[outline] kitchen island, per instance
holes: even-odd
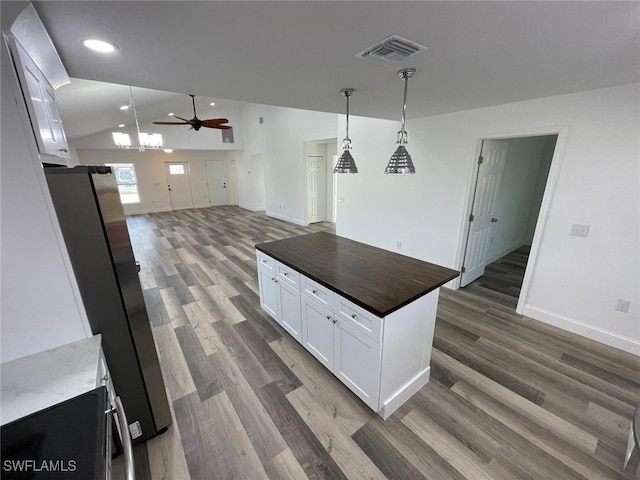
[[[256,245],[261,306],[317,359],[371,408],[385,419],[429,381],[431,351],[435,324],[439,287],[458,276],[459,272],[331,234],[322,232]]]

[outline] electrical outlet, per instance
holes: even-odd
[[[629,309],[630,305],[630,301],[621,299],[618,299],[615,308],[615,310],[620,312],[627,313]]]
[[[589,233],[589,231],[590,225],[574,224],[573,224],[571,228],[570,235],[572,236],[587,237]]]

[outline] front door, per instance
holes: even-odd
[[[165,162],[167,185],[169,192],[171,206],[172,210],[193,208],[193,203],[190,180],[188,162]]]
[[[219,160],[217,161],[206,161],[205,166],[207,179],[209,198],[209,204],[212,206],[228,205],[228,196],[226,172],[224,161]]]
[[[325,160],[324,156],[320,155],[307,155],[308,183],[308,223],[320,222],[324,220],[324,182],[325,170],[324,166]]]
[[[464,261],[464,268],[461,278],[461,288],[483,275],[486,263],[485,256],[492,226],[498,220],[494,215],[495,206],[498,189],[502,178],[509,142],[497,140],[485,140],[482,145],[481,156],[478,167],[478,174],[476,184],[471,216],[469,220],[469,231]]]

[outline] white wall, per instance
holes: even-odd
[[[126,214],[134,214],[155,212],[171,210],[171,206],[166,176],[165,162],[187,162],[189,166],[193,203],[195,208],[209,206],[209,198],[205,165],[205,160],[220,160],[227,161],[233,157],[233,152],[196,150],[192,151],[175,151],[168,154],[161,150],[147,150],[140,152],[136,149],[125,150],[85,149],[78,148],[77,152],[80,163],[86,165],[103,165],[107,163],[133,163],[136,171],[140,200],[140,204],[129,204],[124,206]]]
[[[0,316],[1,334],[0,361],[4,362],[91,336],[90,329],[50,197],[34,138],[12,66],[2,41],[1,117],[2,121],[1,138],[0,216],[1,246]]]
[[[307,224],[307,207],[306,162],[304,151],[304,143],[336,137],[337,116],[333,114],[280,107],[251,104],[247,104],[243,110],[244,144],[244,154],[238,165],[240,194],[240,205],[244,206],[251,197],[248,189],[255,188],[247,179],[247,172],[251,170],[251,155],[261,154],[264,167],[264,181],[265,197],[264,205],[246,205],[247,208],[258,209],[262,206],[268,215],[300,224]],[[264,123],[258,123],[261,116]]]
[[[540,225],[534,245],[537,262],[530,267],[529,289],[522,310],[527,315],[629,351],[640,353],[640,205],[639,118],[640,84],[622,86],[443,115],[408,120],[409,142],[407,146],[418,172],[414,175],[385,176],[382,172],[393,150],[398,123],[354,117],[350,125],[354,156],[361,174],[342,175],[339,180],[339,194],[345,201],[339,204],[337,234],[396,251],[396,240],[402,240],[402,253],[457,269],[462,261],[461,240],[470,206],[471,182],[480,139],[561,132],[551,175],[553,179],[544,199],[549,205],[546,224]],[[568,236],[572,223],[591,224],[591,232],[588,238]],[[631,300],[631,309],[627,314],[614,311],[617,298]]]

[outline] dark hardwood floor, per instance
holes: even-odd
[[[528,259],[531,246],[522,246],[517,249],[486,266],[484,275],[464,287],[464,291],[475,294],[481,297],[490,299],[500,304],[512,307],[514,310],[517,305]]]
[[[229,206],[129,217],[128,222],[136,255],[143,267],[140,274],[174,418],[169,431],[136,448],[140,479],[385,479],[473,480],[556,479],[612,479],[633,478],[637,454],[626,474],[621,473],[629,425],[635,406],[640,400],[640,358],[515,314],[511,307],[466,291],[442,290],[435,335],[431,381],[385,422],[375,415],[267,315],[259,306],[254,243],[333,228],[329,223],[301,227]]]

